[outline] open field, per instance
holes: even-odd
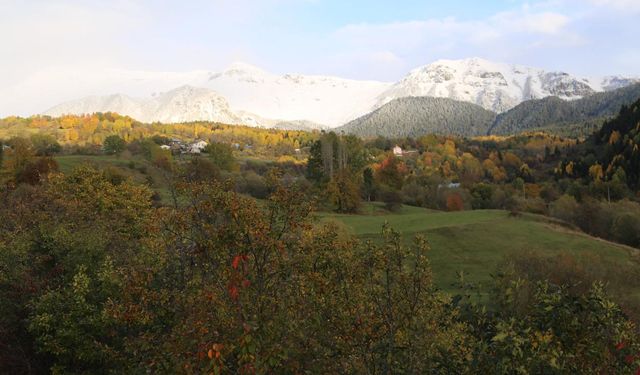
[[[373,205],[368,205],[361,215],[344,215],[325,213],[319,213],[320,221],[337,221],[342,223],[363,240],[378,240],[382,225],[386,221],[395,229],[401,232],[405,241],[409,244],[415,235],[424,234],[431,246],[430,258],[437,285],[444,290],[455,293],[456,272],[463,271],[465,275],[465,281],[486,284],[491,280],[491,275],[506,256],[510,256],[529,251],[534,251],[551,255],[566,252],[576,255],[595,255],[616,263],[633,262],[632,257],[636,250],[592,237],[565,227],[543,216],[524,214],[519,217],[510,217],[508,211],[496,210],[483,210],[452,212],[441,212],[406,206],[398,213],[387,213]]]

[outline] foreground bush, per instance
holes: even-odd
[[[150,190],[85,167],[69,175],[54,175],[37,187],[24,185],[2,194],[0,216],[0,373],[328,373],[381,374],[453,373],[626,373],[638,367],[635,328],[597,285],[583,294],[570,294],[564,287],[542,282],[527,290],[517,278],[500,278],[492,302],[497,312],[489,314],[481,307],[437,291],[433,285],[426,240],[417,237],[412,246],[405,246],[398,233],[385,226],[380,243],[362,243],[331,225],[312,225],[312,206],[296,186],[275,187],[268,200],[260,202],[234,193],[231,185],[194,180],[177,186],[180,206],[153,208]]]

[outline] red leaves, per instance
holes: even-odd
[[[228,291],[230,296],[232,300],[237,300],[239,295],[239,292],[238,288],[234,285],[230,284],[228,287]]]
[[[211,359],[219,359],[221,356],[221,350],[223,349],[223,345],[221,344],[213,344],[211,348],[208,352],[208,357]]]
[[[245,278],[247,271],[246,263],[248,262],[249,258],[246,254],[240,254],[233,257],[231,264],[233,270],[235,271],[232,276],[227,288],[230,296],[232,300],[236,301],[238,299],[240,290],[239,287],[246,288],[250,286],[251,282]]]
[[[232,261],[232,268],[237,270],[240,264],[248,261],[248,257],[249,256],[240,254],[235,256]]]
[[[622,350],[625,346],[625,342],[623,341],[620,342],[615,345],[616,350]]]

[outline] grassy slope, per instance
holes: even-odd
[[[351,229],[359,238],[376,240],[379,236],[382,224],[386,221],[394,228],[402,233],[405,241],[410,242],[417,233],[425,235],[431,246],[430,258],[437,284],[440,288],[452,292],[457,291],[454,285],[457,271],[465,271],[465,280],[478,283],[485,284],[490,281],[490,275],[506,255],[511,255],[530,250],[540,251],[549,254],[568,252],[575,254],[598,254],[607,259],[617,262],[630,262],[630,248],[597,239],[562,227],[543,217],[532,215],[525,215],[516,218],[510,217],[506,211],[496,210],[484,210],[453,212],[440,212],[405,206],[399,214],[386,214],[368,207],[363,215],[344,215],[320,213],[320,221],[335,220],[341,222]]]

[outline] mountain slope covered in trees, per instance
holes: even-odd
[[[467,136],[490,135],[510,135],[528,131],[541,130],[557,134],[576,136],[587,135],[598,129],[605,120],[616,115],[622,106],[631,104],[640,97],[640,83],[608,92],[597,93],[578,100],[569,101],[554,97],[527,101],[504,113],[496,114],[477,105],[445,98],[421,97],[412,97],[396,99],[370,113],[350,122],[339,129],[352,134],[365,137],[379,136],[394,137],[412,137],[432,133],[437,134]]]
[[[627,184],[632,190],[637,190],[640,185],[640,99],[629,106],[623,106],[618,116],[605,122],[600,130],[587,139],[578,149],[558,166],[557,173],[568,177],[578,177],[613,186]]]
[[[477,105],[446,98],[422,97],[407,97],[394,100],[368,114],[350,122],[338,129],[359,136],[370,137],[379,135],[389,137],[417,136],[429,133],[466,136],[473,135],[482,135],[486,133],[496,117],[496,114]]]
[[[568,101],[553,97],[523,102],[509,111],[498,115],[489,133],[502,135],[518,133],[524,131],[545,128],[552,131],[578,124],[588,128],[589,124],[595,124],[599,126],[604,119],[616,115],[622,106],[631,104],[640,97],[640,83],[608,92],[597,93],[575,101]]]

